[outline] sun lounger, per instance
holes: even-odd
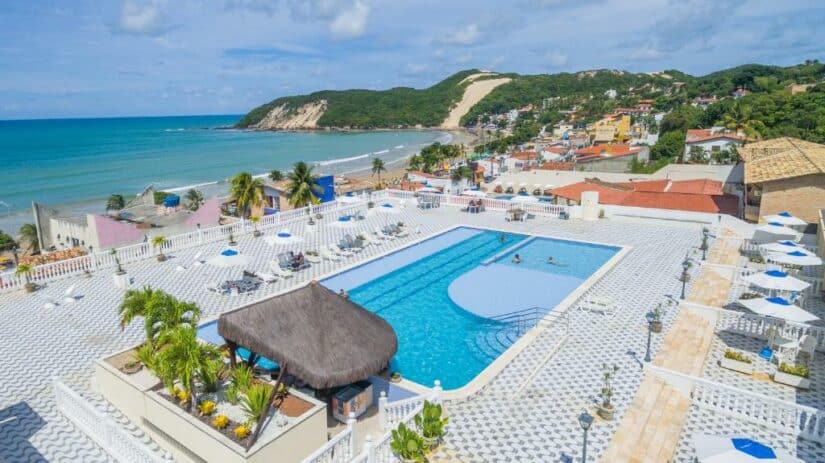
[[[607,317],[611,317],[615,315],[616,309],[616,303],[612,299],[598,296],[593,296],[584,299],[580,305],[580,310],[587,311],[593,313],[600,313]]]
[[[319,254],[315,255],[307,253],[305,256],[306,261],[310,262],[311,263],[318,263],[322,262],[322,258]]]
[[[332,251],[333,252],[339,255],[346,257],[352,256],[354,252],[346,249],[343,249],[335,243],[329,245],[329,247]]]
[[[72,304],[76,302],[75,287],[76,289],[75,285],[71,285],[70,287],[65,290],[63,303],[66,304]]]
[[[409,236],[410,232],[405,228],[398,228],[398,231],[394,234],[398,237],[401,238]]]
[[[194,266],[198,266],[203,265],[204,262],[203,262],[201,258],[202,256],[202,252],[198,252],[194,257],[194,261],[192,265]]]
[[[321,246],[319,249],[319,255],[323,258],[327,260],[333,261],[337,261],[341,260],[341,257],[333,252],[325,246]]]
[[[270,270],[277,276],[283,278],[290,278],[293,276],[293,272],[287,268],[282,268],[278,261],[272,261],[270,264]]]
[[[383,241],[388,240],[394,239],[394,237],[386,234],[379,228],[377,227],[374,232],[374,236],[378,239]]]
[[[376,246],[382,244],[381,240],[377,238],[372,238],[369,234],[365,234],[363,235],[364,239],[364,243],[367,245],[374,245]]]
[[[268,284],[277,281],[277,276],[272,274],[263,272],[260,272],[255,275],[259,278],[259,279]]]

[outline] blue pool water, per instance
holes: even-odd
[[[615,247],[574,241],[543,238],[537,238],[530,241],[523,246],[509,252],[496,259],[496,263],[521,268],[561,275],[566,275],[582,279],[586,279],[615,255],[619,248]],[[521,262],[517,264],[513,262],[513,258],[517,253],[521,257]],[[553,264],[548,264],[548,256],[553,258]]]

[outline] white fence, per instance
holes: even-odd
[[[702,266],[715,271],[723,276],[731,278],[732,286],[732,298],[738,298],[750,285],[748,282],[743,280],[743,277],[765,271],[760,269],[714,264],[705,262]],[[808,297],[816,297],[821,293],[823,281],[820,277],[811,276],[803,272],[797,272],[790,270],[789,274],[812,285],[804,291]],[[780,265],[768,264],[765,269],[779,268]]]
[[[538,216],[557,217],[563,213],[569,213],[569,206],[559,205],[539,201],[531,203],[515,202],[510,200],[506,200],[491,198],[480,198],[483,204],[484,210],[491,211],[505,211],[513,208],[517,208],[525,211],[529,214]],[[394,190],[383,190],[380,194],[386,195],[385,197],[416,201],[420,198],[424,200],[436,204],[464,208],[468,207],[471,201],[477,201],[480,199],[470,196],[464,196],[447,194],[431,193],[416,193],[408,191]]]
[[[54,393],[59,410],[81,430],[119,462],[128,463],[167,463],[174,460],[167,454],[163,456],[126,431],[109,416],[101,412],[90,403],[60,381],[54,380]]]
[[[648,366],[656,373],[674,384],[687,385],[691,391],[691,396],[695,405],[751,423],[820,443],[825,443],[825,413],[818,409],[778,399],[700,378],[653,366]]]
[[[435,403],[442,403],[442,395],[443,391],[441,386],[440,381],[436,380],[431,394],[425,394],[394,402],[389,403],[385,392],[381,391],[378,404],[379,422],[382,430],[394,428],[408,416],[415,411],[421,409],[425,401],[429,401]]]
[[[395,463],[399,461],[392,451],[390,445],[392,438],[392,430],[388,430],[383,435],[373,442],[371,436],[367,436],[361,453],[354,458],[350,463]],[[411,426],[415,416],[423,410],[423,399],[418,406],[410,410],[408,414],[402,417],[398,422],[406,425]]]
[[[347,463],[354,457],[356,452],[355,429],[356,419],[352,411],[348,417],[346,429],[328,441],[325,445],[303,460],[303,463]]]

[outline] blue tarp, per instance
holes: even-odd
[[[170,194],[164,198],[163,203],[164,207],[177,207],[180,203],[180,198],[178,195]]]

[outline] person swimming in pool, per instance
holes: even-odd
[[[342,288],[339,292],[339,295],[345,299],[348,299],[349,295],[348,296],[348,292],[343,289]]]
[[[520,264],[521,263],[521,259],[519,254],[515,254],[515,255],[512,260],[512,263],[516,264]]]
[[[556,263],[553,258],[552,256],[548,256],[547,260],[547,264],[551,265],[555,265]]]
[[[503,234],[502,233],[499,237],[499,240],[501,244],[505,243],[506,239],[505,235]]]

